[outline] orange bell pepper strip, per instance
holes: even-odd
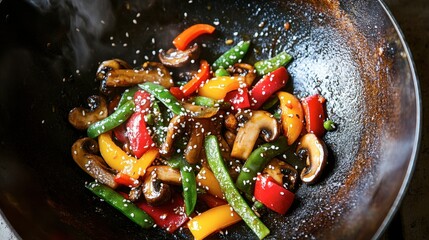
[[[196,91],[204,81],[206,81],[210,76],[210,66],[206,60],[201,60],[200,63],[200,70],[199,70],[197,75],[196,75],[188,82],[184,85],[181,89],[183,93],[184,97],[187,97]]]
[[[300,101],[293,95],[289,93],[283,91],[276,93],[280,101],[281,111],[282,111],[281,115],[282,127],[283,125],[284,134],[287,138],[288,145],[292,145],[300,135],[303,128],[304,120],[304,116],[302,107]]]
[[[118,146],[112,140],[110,132],[101,134],[98,138],[99,148],[102,156],[105,161],[110,167],[131,177],[132,178],[137,179],[145,174],[147,167],[149,167],[156,158],[158,156],[159,152],[157,148],[152,148],[144,153],[142,157],[138,159],[134,157],[128,155]]]
[[[234,212],[228,204],[212,208],[191,219],[187,224],[188,227],[195,239],[198,240],[203,239],[213,233],[241,221],[241,217],[235,212]]]
[[[240,76],[231,77],[229,76],[219,76],[221,77],[216,77],[209,80],[201,87],[199,88],[198,93],[201,96],[208,97],[216,100],[220,100],[224,99],[227,93],[240,88],[241,87],[245,87],[244,78]]]
[[[224,199],[224,195],[221,189],[220,185],[218,181],[211,170],[210,169],[206,167],[202,167],[196,177],[196,181],[198,186],[202,187],[210,194],[217,197],[218,198]]]
[[[203,34],[211,34],[215,31],[215,27],[212,26],[208,24],[196,24],[188,28],[178,35],[173,41],[173,45],[178,49],[182,51],[186,50],[187,46],[195,39],[199,36]]]

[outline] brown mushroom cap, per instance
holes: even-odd
[[[106,102],[104,98],[99,96],[93,95],[88,98],[87,101],[90,108],[88,109],[82,107],[78,107],[74,108],[70,111],[68,116],[68,120],[76,129],[83,130],[87,129],[92,123],[102,120],[108,116],[108,111]]]
[[[143,189],[143,193],[146,200],[149,204],[154,205],[160,205],[170,200],[171,196],[171,190],[169,184],[175,184],[177,185],[181,183],[181,176],[179,171],[168,166],[154,166],[149,168],[145,176]]]
[[[131,69],[131,67],[126,61],[119,59],[110,59],[112,60],[108,60],[104,61],[100,64],[96,73],[96,77],[98,80],[102,80],[106,78],[108,72],[115,69]]]
[[[99,152],[97,141],[91,138],[86,137],[77,140],[73,145],[71,150],[73,159],[79,166],[83,170],[95,179],[101,183],[106,185],[114,189],[118,186],[114,180],[116,173],[113,169],[109,168],[102,158],[95,154]]]
[[[282,185],[287,189],[291,191],[294,191],[297,182],[298,176],[298,171],[291,165],[283,161],[276,158],[274,158],[268,163],[263,172],[265,174],[267,174],[271,176],[278,184]]]
[[[179,50],[175,48],[172,48],[167,51],[161,51],[158,56],[162,64],[163,64],[168,67],[176,67],[176,68],[185,66],[191,62],[191,60],[197,60],[200,54],[200,49],[198,45],[196,43],[184,51]]]
[[[237,63],[227,69],[228,72],[233,76],[243,76],[244,78],[244,82],[245,82],[247,86],[251,86],[253,82],[256,77],[256,72],[253,66],[249,64],[243,63]]]
[[[153,82],[158,84],[164,87],[169,88],[173,86],[173,81],[169,71],[165,66],[160,63],[154,62],[147,62],[143,64],[142,68],[137,70],[131,69],[115,69],[108,72],[106,79],[106,86],[111,87],[127,87],[136,85],[141,83],[148,82]]]
[[[260,133],[266,142],[271,142],[278,138],[280,134],[280,129],[279,124],[275,118],[268,112],[261,110],[256,111],[243,113],[239,118],[242,117],[248,119],[242,127],[238,130],[232,150],[231,155],[233,157],[244,160],[250,155],[257,140]]]
[[[304,167],[300,175],[301,179],[304,183],[311,184],[316,182],[320,177],[323,171],[323,170],[327,163],[327,148],[324,142],[315,135],[311,133],[307,133],[301,138],[296,151],[297,153],[304,150],[307,151],[306,162],[306,167]]]
[[[177,115],[172,118],[171,119],[169,123],[167,128],[167,132],[165,140],[160,147],[160,153],[163,155],[168,155],[171,151],[173,148],[174,139],[178,137],[181,133],[182,134],[186,126],[187,118],[186,116],[182,115]]]

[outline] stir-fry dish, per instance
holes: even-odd
[[[325,99],[317,94],[300,99],[285,90],[289,75],[286,66],[293,59],[288,53],[282,52],[270,59],[266,59],[253,63],[245,63],[246,55],[251,46],[251,41],[242,41],[233,45],[212,63],[200,58],[201,47],[194,41],[202,34],[212,34],[216,28],[207,24],[196,24],[183,31],[172,41],[173,49],[159,51],[159,62],[147,62],[135,69],[120,58],[101,62],[95,76],[100,82],[100,94],[88,98],[88,108],[76,107],[69,112],[69,121],[76,129],[85,130],[87,136],[77,140],[72,147],[72,158],[94,181],[86,184],[86,188],[121,212],[134,222],[144,228],[158,227],[172,233],[181,228],[188,228],[195,239],[202,239],[243,220],[260,240],[271,232],[261,220],[261,215],[269,211],[285,215],[294,202],[294,195],[300,184],[315,184],[320,177],[327,162],[327,151],[323,138],[325,133],[335,129],[335,124],[326,116]],[[303,161],[303,167],[298,167],[288,162],[288,155],[294,155]]]

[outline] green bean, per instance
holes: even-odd
[[[237,45],[233,47],[218,58],[212,65],[213,70],[215,70],[215,71],[220,68],[224,68],[225,69],[237,62],[242,59],[247,52],[249,48],[250,44],[250,41],[242,41],[237,44]]]
[[[254,65],[256,72],[260,75],[264,75],[275,70],[280,67],[285,65],[291,61],[292,60],[292,56],[285,52],[281,52],[281,53],[272,58],[256,62]]]

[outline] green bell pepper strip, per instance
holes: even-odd
[[[244,192],[247,198],[251,199],[253,195],[253,189],[257,173],[262,171],[271,159],[278,155],[282,154],[286,152],[289,146],[287,143],[287,140],[285,136],[281,136],[275,141],[270,143],[266,143],[262,145],[253,151],[248,158],[244,164],[239,175],[238,176],[236,182],[236,187],[240,190]]]
[[[233,47],[218,58],[212,65],[213,70],[215,70],[215,71],[220,68],[224,68],[225,69],[237,62],[244,57],[248,50],[250,45],[250,41],[242,41],[237,44],[237,45]]]
[[[88,184],[87,183],[86,188],[112,206],[118,210],[127,217],[137,224],[143,228],[147,229],[153,227],[154,223],[153,219],[145,212],[139,208],[131,202],[127,200],[120,194],[108,187],[97,182],[92,182]]]
[[[157,101],[154,101],[152,104],[153,114],[155,119],[154,120],[153,128],[155,133],[154,135],[154,139],[158,145],[158,146],[162,145],[165,141],[168,123],[167,119],[164,116]]]
[[[223,68],[218,68],[215,72],[215,74],[213,74],[217,77],[222,76],[230,76],[230,75],[227,70],[226,70]]]
[[[225,197],[229,204],[240,216],[253,232],[257,235],[259,239],[262,239],[268,235],[270,231],[258,217],[240,194],[236,188],[229,174],[222,157],[217,138],[213,135],[211,135],[206,137],[205,142],[205,149],[207,156],[207,160],[216,178],[220,184],[221,188],[224,193]]]
[[[292,56],[285,52],[281,52],[281,53],[269,59],[259,61],[254,64],[255,69],[257,73],[261,76],[273,71],[280,67],[285,65],[291,61],[292,60]]]
[[[178,115],[185,115],[186,113],[185,109],[181,105],[179,101],[171,94],[169,90],[160,85],[151,82],[147,82],[145,83],[137,85],[142,89],[148,92],[154,96],[154,97],[160,101],[169,109],[175,114]]]
[[[103,133],[107,132],[115,128],[125,122],[134,112],[135,105],[133,101],[134,100],[129,100],[117,108],[116,111],[104,119],[94,123],[89,126],[87,130],[87,135],[92,138],[94,138],[98,136]]]
[[[135,87],[129,88],[124,91],[117,105],[117,107],[119,107],[123,105],[125,103],[130,100],[133,100],[134,95],[139,89],[136,85]]]
[[[182,154],[176,152],[168,161],[168,165],[173,168],[180,170],[184,201],[185,203],[185,211],[188,216],[194,211],[197,199],[197,190],[196,177],[192,167],[184,158]]]

